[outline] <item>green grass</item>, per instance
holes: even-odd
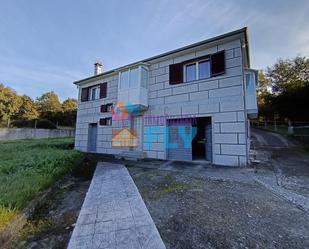
[[[152,193],[152,199],[159,199],[168,195],[171,194],[183,191],[190,188],[190,187],[188,184],[181,181],[178,181],[175,177],[170,174],[168,175],[166,175],[162,178],[157,183],[155,187],[155,191],[152,190],[154,189],[144,189],[146,193]]]
[[[64,174],[74,168],[83,158],[83,154],[79,152],[72,150],[73,138],[54,138],[52,139],[24,140],[20,140],[5,142],[0,142],[0,230],[24,208],[27,203],[38,195],[43,190],[50,186]]]

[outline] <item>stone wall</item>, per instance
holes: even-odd
[[[8,128],[10,129],[5,128],[1,128],[0,131],[0,141],[12,140],[23,139],[36,139],[47,138],[68,137],[74,137],[75,135],[75,130],[73,129],[41,129],[21,128]]]

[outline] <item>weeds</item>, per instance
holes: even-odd
[[[72,169],[82,161],[83,154],[77,151],[71,150],[73,142],[73,138],[59,138],[55,139],[23,140],[16,141],[4,142],[0,142],[0,231],[9,221],[13,219],[20,210],[25,206],[27,202],[34,198],[43,190],[47,188],[64,174]]]

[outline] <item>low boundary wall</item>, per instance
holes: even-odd
[[[0,131],[0,141],[12,140],[23,139],[34,139],[47,138],[68,137],[74,137],[75,135],[75,130],[73,129],[42,129],[22,128],[1,128]]]

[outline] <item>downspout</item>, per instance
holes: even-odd
[[[249,163],[249,155],[248,138],[249,134],[248,119],[246,103],[246,96],[245,77],[244,62],[243,57],[244,49],[246,49],[247,58],[248,68],[250,65],[248,50],[249,52],[248,47],[247,33],[247,29],[245,32],[245,42],[241,44],[241,49],[242,67],[242,77],[243,83],[242,81],[243,92],[244,110],[245,129],[246,149],[246,160],[247,166]]]

